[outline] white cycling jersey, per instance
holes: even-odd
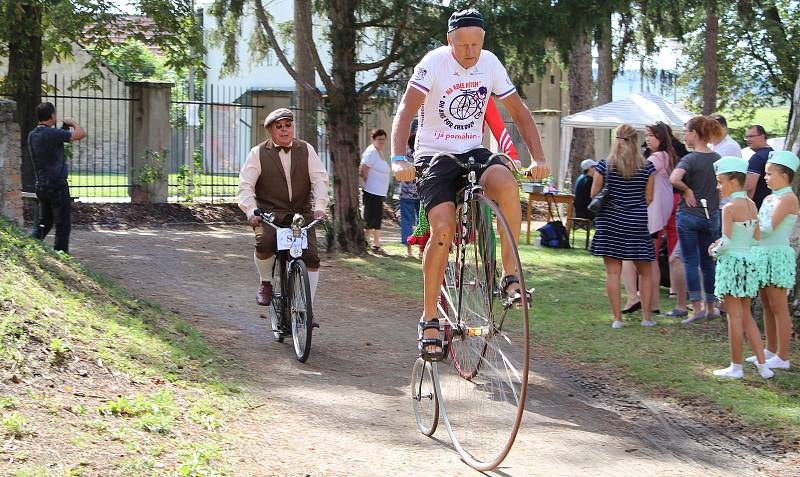
[[[512,95],[516,90],[507,73],[505,68],[493,53],[483,49],[476,65],[468,69],[463,68],[453,56],[449,46],[443,46],[428,53],[415,68],[414,74],[408,84],[426,95],[423,105],[418,114],[418,127],[415,146],[415,158],[433,155],[440,152],[445,152],[457,154],[466,152],[482,146],[484,116],[490,93],[501,99]]]

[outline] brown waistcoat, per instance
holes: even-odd
[[[312,212],[311,195],[312,188],[308,168],[308,153],[307,142],[294,138],[291,152],[291,169],[290,174],[292,189],[292,199],[289,201],[289,191],[283,167],[277,149],[271,139],[259,144],[259,155],[261,167],[261,174],[255,185],[256,202],[259,208],[276,213],[276,222],[283,222],[287,215],[296,213],[307,214]]]

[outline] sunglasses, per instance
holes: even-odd
[[[616,139],[620,140],[629,141],[632,139],[628,137],[624,137],[616,136]]]
[[[285,128],[288,129],[293,127],[293,122],[287,122],[285,123],[275,124],[274,126],[276,130],[281,130]]]

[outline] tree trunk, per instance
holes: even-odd
[[[592,108],[593,91],[591,46],[588,39],[588,35],[583,35],[575,40],[575,44],[569,54],[568,79],[569,85],[569,99],[570,115]],[[569,164],[570,173],[573,180],[580,174],[580,162],[587,158],[594,158],[594,137],[593,130],[576,128],[573,134]]]
[[[312,38],[312,12],[310,0],[294,0],[294,68],[298,75],[296,83],[297,99],[297,108],[296,135],[300,138],[308,142],[317,149],[317,108],[318,104],[315,92],[304,87],[303,84],[315,85],[315,71],[309,46]]]
[[[798,71],[797,80],[796,80],[792,99],[789,123],[787,129],[787,136],[784,148],[793,152],[797,155],[800,155],[800,67],[798,67]]]
[[[329,5],[328,15],[331,22],[331,76],[335,89],[328,92],[326,104],[326,127],[328,134],[330,158],[333,164],[334,206],[334,236],[340,251],[361,254],[366,251],[362,220],[359,211],[358,188],[358,170],[360,159],[358,134],[360,123],[359,111],[361,103],[356,95],[356,74],[354,67],[356,60],[356,21],[355,16],[356,0],[332,0]]]
[[[20,139],[23,153],[21,172],[23,191],[33,191],[35,180],[32,162],[29,156],[26,139],[28,134],[37,124],[36,109],[41,100],[42,83],[41,79],[42,67],[42,9],[35,3],[19,3],[16,11],[21,13],[19,17],[6,19],[8,31],[8,66],[7,85],[16,104],[16,115],[15,119],[20,126],[21,135]]]
[[[717,59],[718,41],[718,26],[719,28],[718,8],[716,0],[706,0],[706,20],[705,37],[704,60],[703,97],[703,114],[708,115],[714,113],[716,109],[718,81],[718,63]]]
[[[613,46],[611,34],[611,16],[609,15],[598,28],[598,39],[597,43],[598,55],[598,106],[612,102],[612,87],[614,75],[613,68]]]

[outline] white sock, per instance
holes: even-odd
[[[257,257],[256,252],[254,252],[254,259],[256,267],[262,282],[272,282],[272,271],[275,260],[275,256],[274,255],[268,259],[262,260]]]
[[[319,271],[315,271],[313,272],[309,271],[308,273],[311,296],[312,302],[313,303],[319,279]]]

